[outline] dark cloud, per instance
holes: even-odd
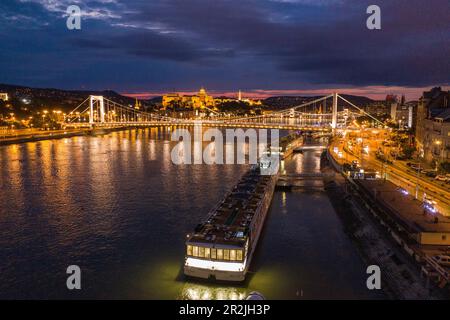
[[[170,60],[180,62],[185,62],[206,61],[221,58],[232,57],[234,53],[232,49],[219,49],[197,45],[180,37],[169,35],[160,34],[153,31],[138,30],[122,34],[114,34],[107,36],[97,35],[93,37],[87,37],[77,38],[73,40],[74,45],[81,47],[100,50],[107,49],[114,50],[118,53],[126,53],[143,57],[162,60]]]
[[[7,21],[7,41],[30,41],[28,46],[6,46],[4,55],[37,47],[56,48],[62,57],[70,56],[80,72],[86,72],[86,77],[95,72],[99,87],[111,85],[111,78],[106,71],[103,79],[95,68],[113,69],[132,82],[123,85],[124,90],[152,85],[163,87],[174,85],[188,88],[198,83],[221,86],[216,89],[231,89],[231,83],[233,87],[262,88],[290,88],[307,85],[385,85],[424,86],[438,84],[449,84],[450,26],[450,2],[446,0],[377,0],[382,12],[382,30],[371,31],[366,28],[366,7],[373,3],[365,0],[316,1],[236,0],[85,1],[84,5],[89,14],[83,21],[83,31],[68,35],[60,8],[49,8],[46,1],[33,0],[22,2],[5,0],[1,20]],[[5,17],[23,14],[37,21],[48,23],[40,29],[46,33],[32,39],[23,34],[23,28],[37,27],[30,22],[21,25]],[[54,60],[46,62],[45,57],[36,57],[36,62],[30,54],[27,61],[23,61],[30,69],[46,66],[52,75]],[[67,76],[69,86],[79,86],[80,76],[75,79]],[[25,71],[17,77],[9,75],[9,79],[20,82],[20,76],[28,75]],[[162,71],[160,79],[147,74]],[[71,73],[69,66],[65,72]],[[100,61],[101,56],[108,57]],[[52,59],[59,59],[52,54]]]

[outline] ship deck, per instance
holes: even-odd
[[[206,220],[195,228],[195,232],[191,234],[188,241],[192,243],[210,243],[234,246],[243,246],[247,238],[250,225],[269,185],[272,177],[270,176],[261,175],[259,168],[252,168],[243,175],[241,179],[216,207],[211,211]]]

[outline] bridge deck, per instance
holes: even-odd
[[[131,122],[125,123],[121,122],[115,123],[97,123],[93,125],[86,122],[74,123],[66,123],[62,125],[66,128],[101,127],[101,128],[128,127],[147,127],[170,126],[193,126],[218,127],[245,128],[268,129],[297,130],[307,131],[326,132],[331,131],[331,127],[310,126],[294,125],[280,124],[272,123],[268,124],[254,123],[243,123],[233,122],[229,123],[217,122],[206,122],[184,121],[171,122],[163,121],[157,121],[153,122]]]

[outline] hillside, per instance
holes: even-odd
[[[120,104],[133,106],[136,102],[133,98],[121,95],[114,91],[109,90],[101,91],[75,90],[64,90],[52,88],[34,88],[23,86],[4,84],[0,84],[0,92],[7,92],[10,100],[8,103],[14,107],[3,111],[8,112],[12,111],[20,113],[24,111],[57,110],[61,110],[65,112],[70,112],[90,95],[101,95]],[[310,101],[320,98],[320,96],[275,96],[263,100],[263,108],[275,110],[284,109],[297,106]],[[376,101],[363,96],[341,95],[346,99],[359,106],[364,107]],[[162,97],[156,97],[154,98],[140,101],[144,108],[153,110],[153,107],[161,104]],[[331,103],[331,98],[327,102],[327,110]],[[346,106],[344,102],[339,102],[340,106]],[[319,107],[322,103],[318,103],[315,107]]]
[[[133,98],[123,96],[111,90],[99,91],[93,91],[65,90],[50,88],[33,88],[22,86],[4,84],[0,84],[0,92],[7,92],[9,97],[10,103],[16,108],[33,110],[54,109],[58,109],[67,112],[71,111],[90,95],[101,95],[120,104],[127,105],[134,105],[135,101]]]
[[[264,105],[271,109],[283,109],[297,106],[305,103],[311,101],[318,99],[321,96],[278,96],[274,97],[270,97],[262,101]],[[349,101],[354,104],[362,107],[366,106],[375,102],[375,100],[362,96],[358,96],[342,94],[341,96]],[[340,101],[339,104],[341,106],[349,106],[347,103]],[[327,105],[331,105],[331,99],[327,99]]]

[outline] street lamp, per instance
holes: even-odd
[[[439,150],[439,162],[442,162],[443,161],[442,142],[441,140],[435,140],[434,144],[435,143],[438,146]],[[438,168],[438,163],[436,163],[436,171]]]
[[[422,163],[418,162],[416,176],[416,180],[415,195],[415,199],[418,199],[419,187],[419,173],[421,169],[421,164]]]

